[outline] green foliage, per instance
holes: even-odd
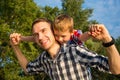
[[[0,70],[0,78],[1,80],[5,80],[5,74],[3,69],[1,67]]]
[[[59,8],[56,7],[52,8],[48,6],[45,6],[43,9],[43,17],[47,18],[53,21],[56,16],[57,15],[61,13],[61,10],[60,12]]]
[[[2,21],[3,19],[2,23],[7,25],[9,26],[4,26],[4,28],[8,28],[11,30],[8,32],[14,32],[12,31],[21,32],[27,34],[28,34],[29,30],[31,30],[31,25],[32,21],[36,18],[36,14],[39,10],[39,9],[36,5],[32,0],[16,0],[18,1],[14,0],[2,0],[1,3],[1,4],[5,4],[0,7],[2,7],[1,14],[0,13],[1,17]],[[1,27],[3,27],[2,25]],[[27,32],[24,32],[25,31]]]
[[[98,49],[99,47],[100,49],[100,44],[102,43],[95,42],[91,39],[89,39],[89,40],[85,42],[86,46],[91,50],[96,52]]]

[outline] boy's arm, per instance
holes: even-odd
[[[32,36],[21,36],[21,41],[26,41],[35,42],[34,37]]]
[[[79,36],[79,39],[83,42],[88,41],[86,40],[90,39],[91,36],[87,33],[89,32],[85,32]]]

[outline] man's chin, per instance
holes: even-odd
[[[47,50],[48,50],[49,46],[48,44],[42,44],[38,43],[38,44],[42,49]]]
[[[45,50],[48,50],[49,46],[48,48],[48,45],[45,45],[41,47]]]

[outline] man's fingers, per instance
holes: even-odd
[[[102,24],[93,24],[89,26],[89,31],[94,32],[101,31],[102,29],[101,28]]]
[[[17,33],[12,33],[10,36],[10,41],[11,41],[13,45],[15,45],[19,44],[19,43],[21,39],[20,40],[21,36],[21,35]]]

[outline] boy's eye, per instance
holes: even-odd
[[[67,36],[62,36],[64,38]]]
[[[54,34],[55,37],[60,37],[58,35]]]
[[[57,37],[59,36],[55,35],[53,36]]]

